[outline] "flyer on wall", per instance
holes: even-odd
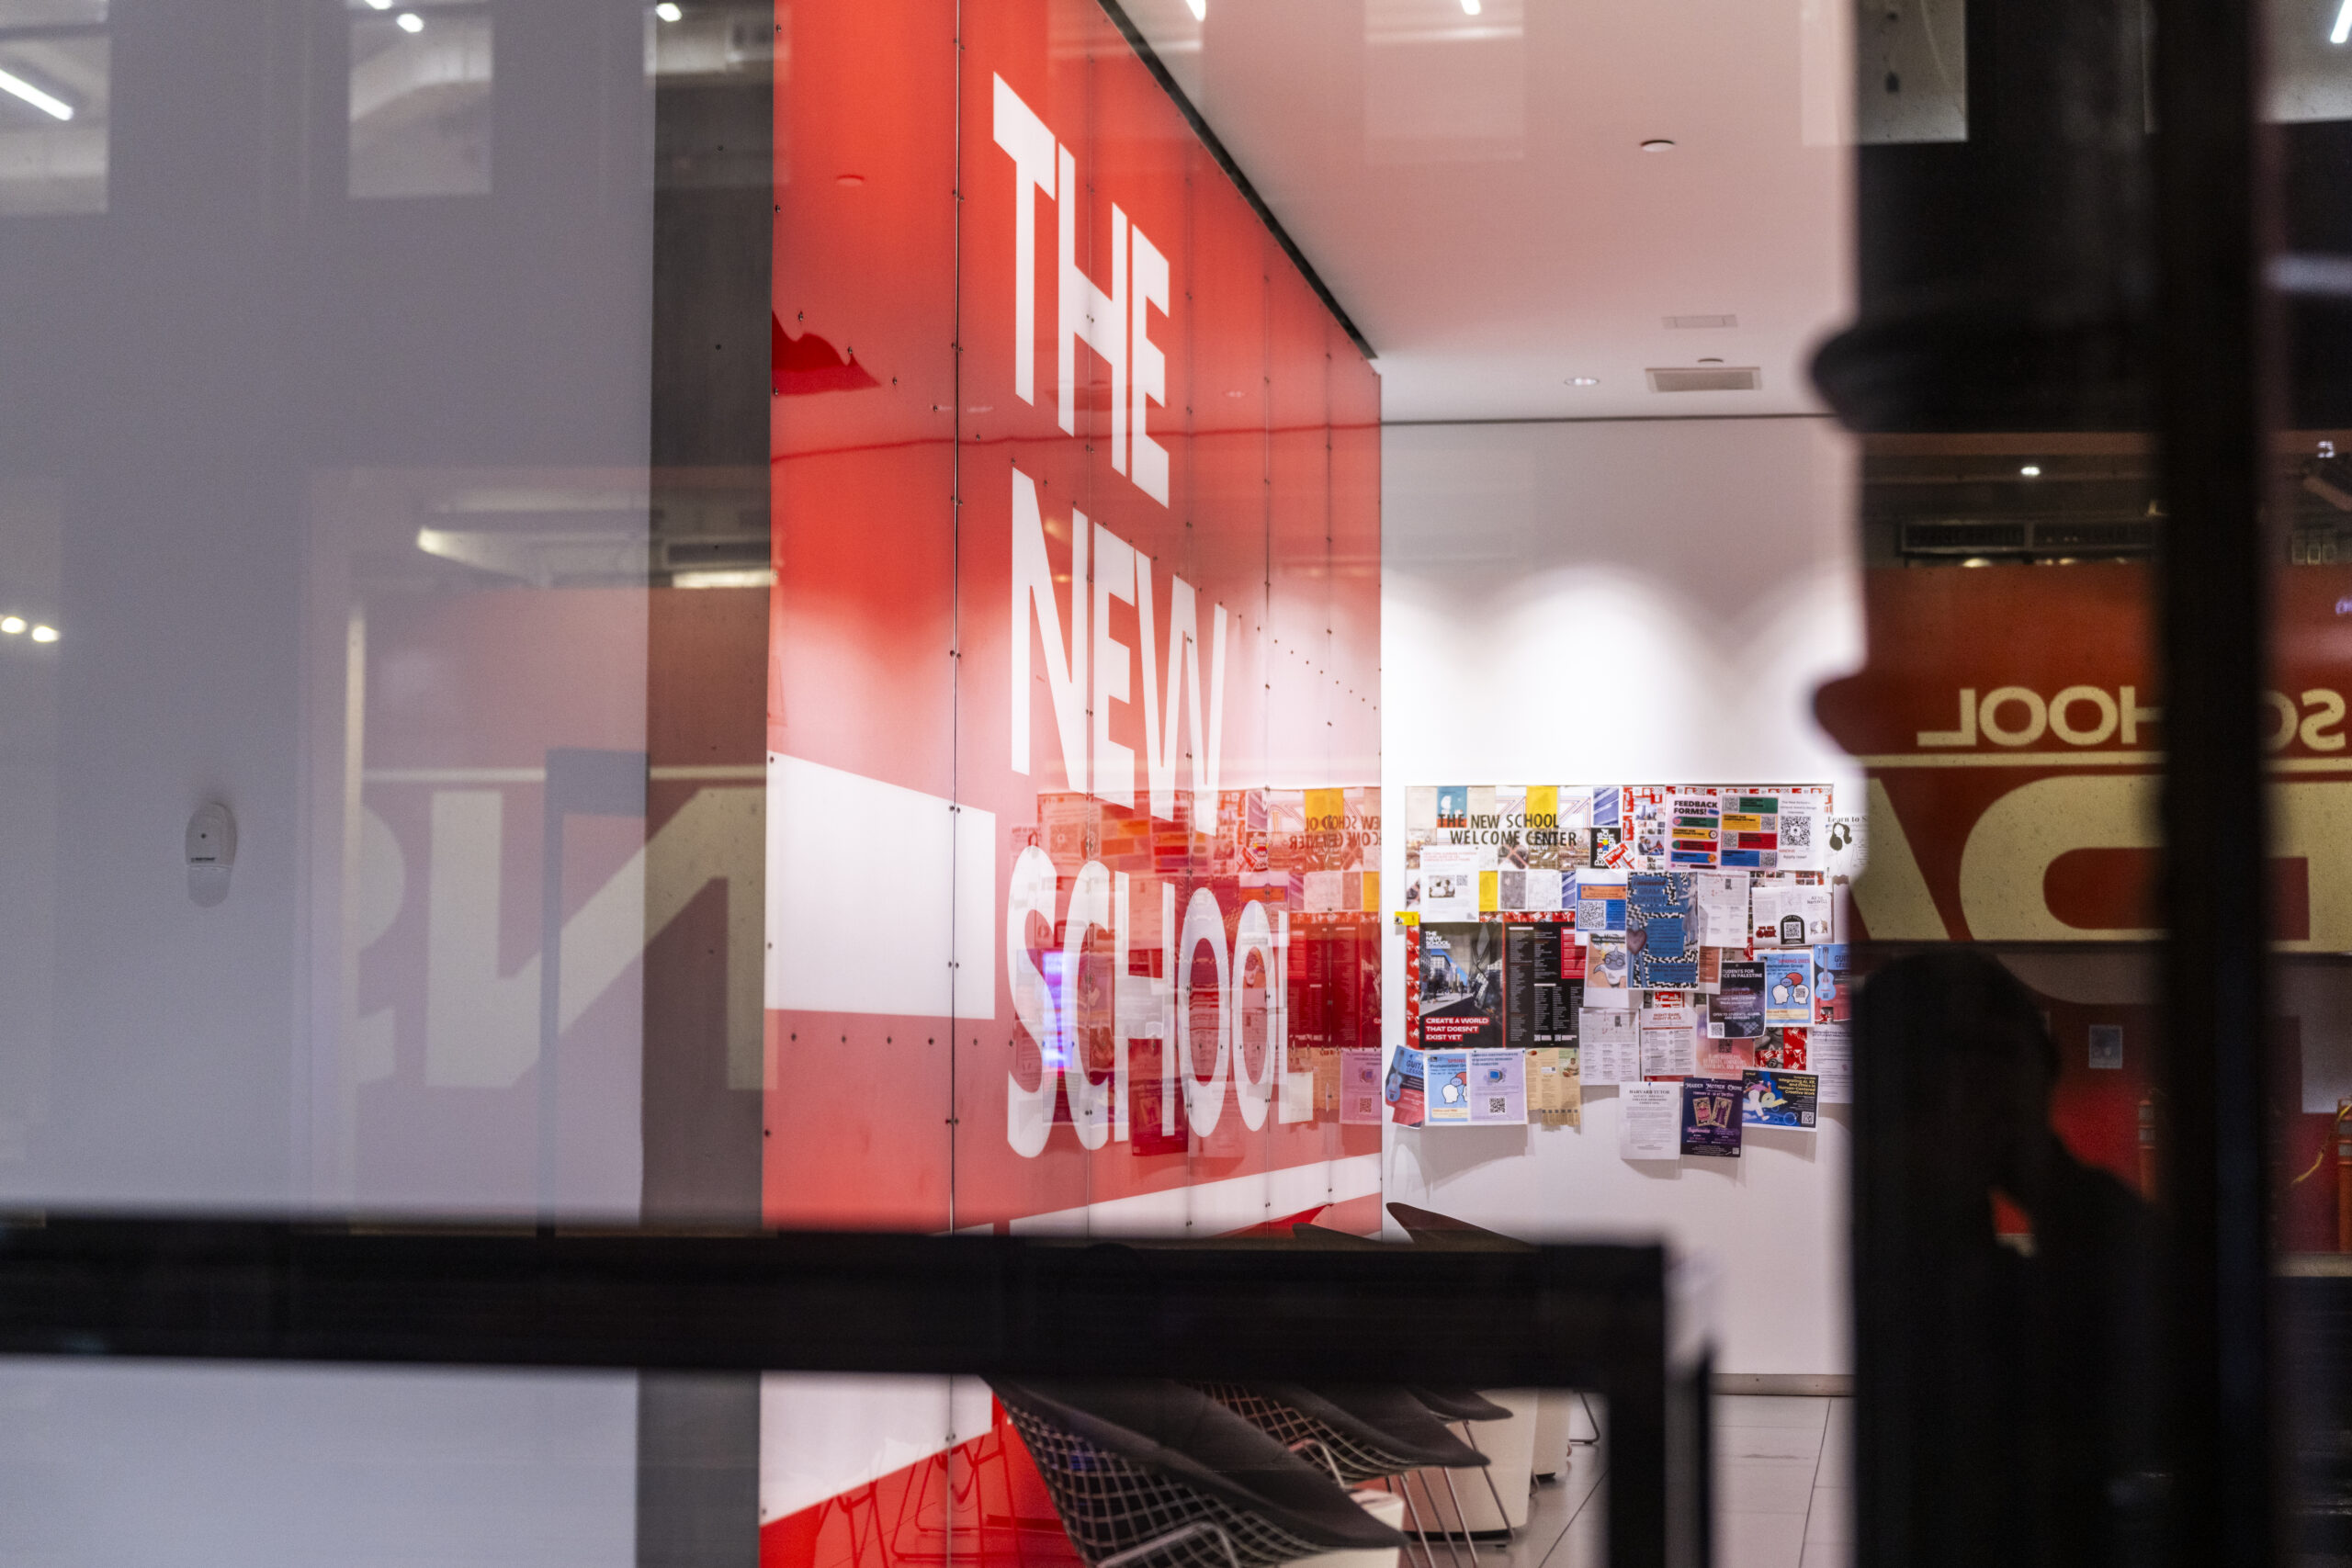
[[[1384,1099],[1391,1109],[1391,1118],[1397,1125],[1417,1126],[1423,1124],[1426,1113],[1425,1077],[1426,1065],[1422,1052],[1408,1046],[1399,1046],[1395,1053],[1384,1085]]]
[[[1765,979],[1764,1022],[1769,1027],[1804,1027],[1814,1021],[1811,949],[1763,953],[1760,960]]]
[[[1378,1124],[1383,1096],[1379,1064],[1380,1055],[1378,1048],[1348,1048],[1340,1051],[1342,1081],[1340,1094],[1340,1120],[1346,1124]]]
[[[1737,1158],[1741,1155],[1744,1095],[1741,1081],[1691,1077],[1681,1084],[1680,1152],[1684,1155]]]
[[[1724,793],[1721,799],[1721,866],[1747,871],[1773,871],[1779,869],[1779,799],[1775,796]]]
[[[1760,1069],[1748,1071],[1743,1078],[1744,1103],[1743,1119],[1745,1125],[1815,1130],[1819,1083],[1811,1074]]]
[[[1850,1020],[1849,969],[1849,947],[1844,942],[1816,945],[1814,949],[1814,1012],[1812,1021],[1816,1024],[1843,1023]]]
[[[1480,913],[1481,852],[1476,845],[1448,845],[1430,843],[1420,850],[1420,917],[1424,922],[1476,922]]]
[[[1572,1043],[1575,1039],[1575,1010],[1581,998],[1582,983],[1562,979],[1563,947],[1575,951],[1574,931],[1557,922],[1514,923],[1502,928],[1507,998],[1505,1016],[1507,1043],[1521,1048]]]
[[[1622,1008],[1586,1008],[1581,1013],[1579,1026],[1582,1077],[1595,1086],[1639,1082],[1641,1077],[1634,1012]]]
[[[1682,1151],[1679,1134],[1682,1088],[1676,1082],[1626,1084],[1620,1091],[1619,1152],[1622,1158],[1629,1161],[1678,1159]]]
[[[1850,1024],[1815,1025],[1808,1033],[1809,1061],[1800,1064],[1808,1067],[1817,1080],[1820,1105],[1852,1103],[1852,1073],[1850,1045]]]
[[[1582,1094],[1579,1048],[1552,1048],[1534,1050],[1527,1055],[1527,1108],[1531,1120],[1545,1125],[1580,1126]]]
[[[1507,931],[1529,929],[1479,921],[1430,923],[1425,917],[1420,931],[1418,1042],[1423,1049],[1490,1048],[1504,1045],[1504,975],[1502,934]]]
[[[1811,1065],[1808,1059],[1810,1029],[1768,1026],[1764,1038],[1758,1047],[1755,1066],[1764,1068],[1808,1070]]]
[[[1726,960],[1722,964],[1713,1007],[1713,1021],[1721,1025],[1723,1040],[1753,1043],[1761,1039],[1766,1026],[1765,966],[1761,960]]]
[[[1694,987],[1698,981],[1695,944],[1690,941],[1688,927],[1691,913],[1690,874],[1635,873],[1628,878],[1625,911],[1626,945],[1632,986],[1641,988]]]
[[[1469,1064],[1470,1052],[1456,1050],[1431,1050],[1423,1052],[1425,1088],[1426,1123],[1430,1125],[1464,1125],[1471,1122]]]
[[[1517,1049],[1475,1051],[1468,1053],[1468,1077],[1470,1095],[1470,1121],[1475,1124],[1523,1124],[1528,1121],[1527,1083],[1528,1053]]]

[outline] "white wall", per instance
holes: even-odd
[[[1851,445],[1826,421],[1805,419],[1391,426],[1384,437],[1383,763],[1385,797],[1400,805],[1406,785],[1447,783],[1833,783],[1841,810],[1859,810],[1859,773],[1811,718],[1813,688],[1860,663],[1862,637]],[[1626,1163],[1617,1156],[1617,1093],[1588,1089],[1583,1128],[1389,1129],[1386,1195],[1531,1239],[1656,1237],[1711,1255],[1720,1271],[1719,1371],[1827,1374],[1849,1371],[1844,1235],[1849,1125],[1843,1108],[1828,1111],[1817,1134],[1755,1133],[1739,1162]],[[1384,1011],[1392,1047],[1402,1039],[1406,965],[1392,931]],[[1402,890],[1403,833],[1389,831],[1385,889]]]

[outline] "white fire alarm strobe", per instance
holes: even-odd
[[[213,800],[198,806],[188,821],[186,833],[186,857],[190,898],[200,907],[217,905],[226,897],[236,851],[236,831],[233,815],[225,804]]]

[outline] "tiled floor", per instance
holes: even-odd
[[[1714,1562],[1718,1568],[1846,1568],[1850,1559],[1849,1461],[1851,1403],[1845,1399],[1744,1395],[1718,1397],[1715,1405],[1716,1517]],[[1536,1488],[1528,1526],[1508,1545],[1483,1547],[1474,1568],[1601,1568],[1607,1561],[1603,1528],[1606,1455],[1601,1445],[1578,1440],[1567,1473]],[[1442,1545],[1434,1552],[1438,1568],[1458,1568]],[[1575,1427],[1578,1439],[1593,1435],[1580,1410]]]

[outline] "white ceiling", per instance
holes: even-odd
[[[1462,0],[1207,0],[1204,22],[1182,0],[1125,0],[1128,12],[1379,355],[1386,418],[1398,420],[1643,416],[1818,412],[1804,371],[1814,346],[1851,313],[1849,0],[1479,0],[1482,15],[1465,16]],[[1643,372],[1711,358],[1762,369],[1760,391],[1654,394]],[[1666,316],[1736,316],[1736,328],[1668,329]],[[1671,152],[1642,152],[1651,138],[1672,139]]]

